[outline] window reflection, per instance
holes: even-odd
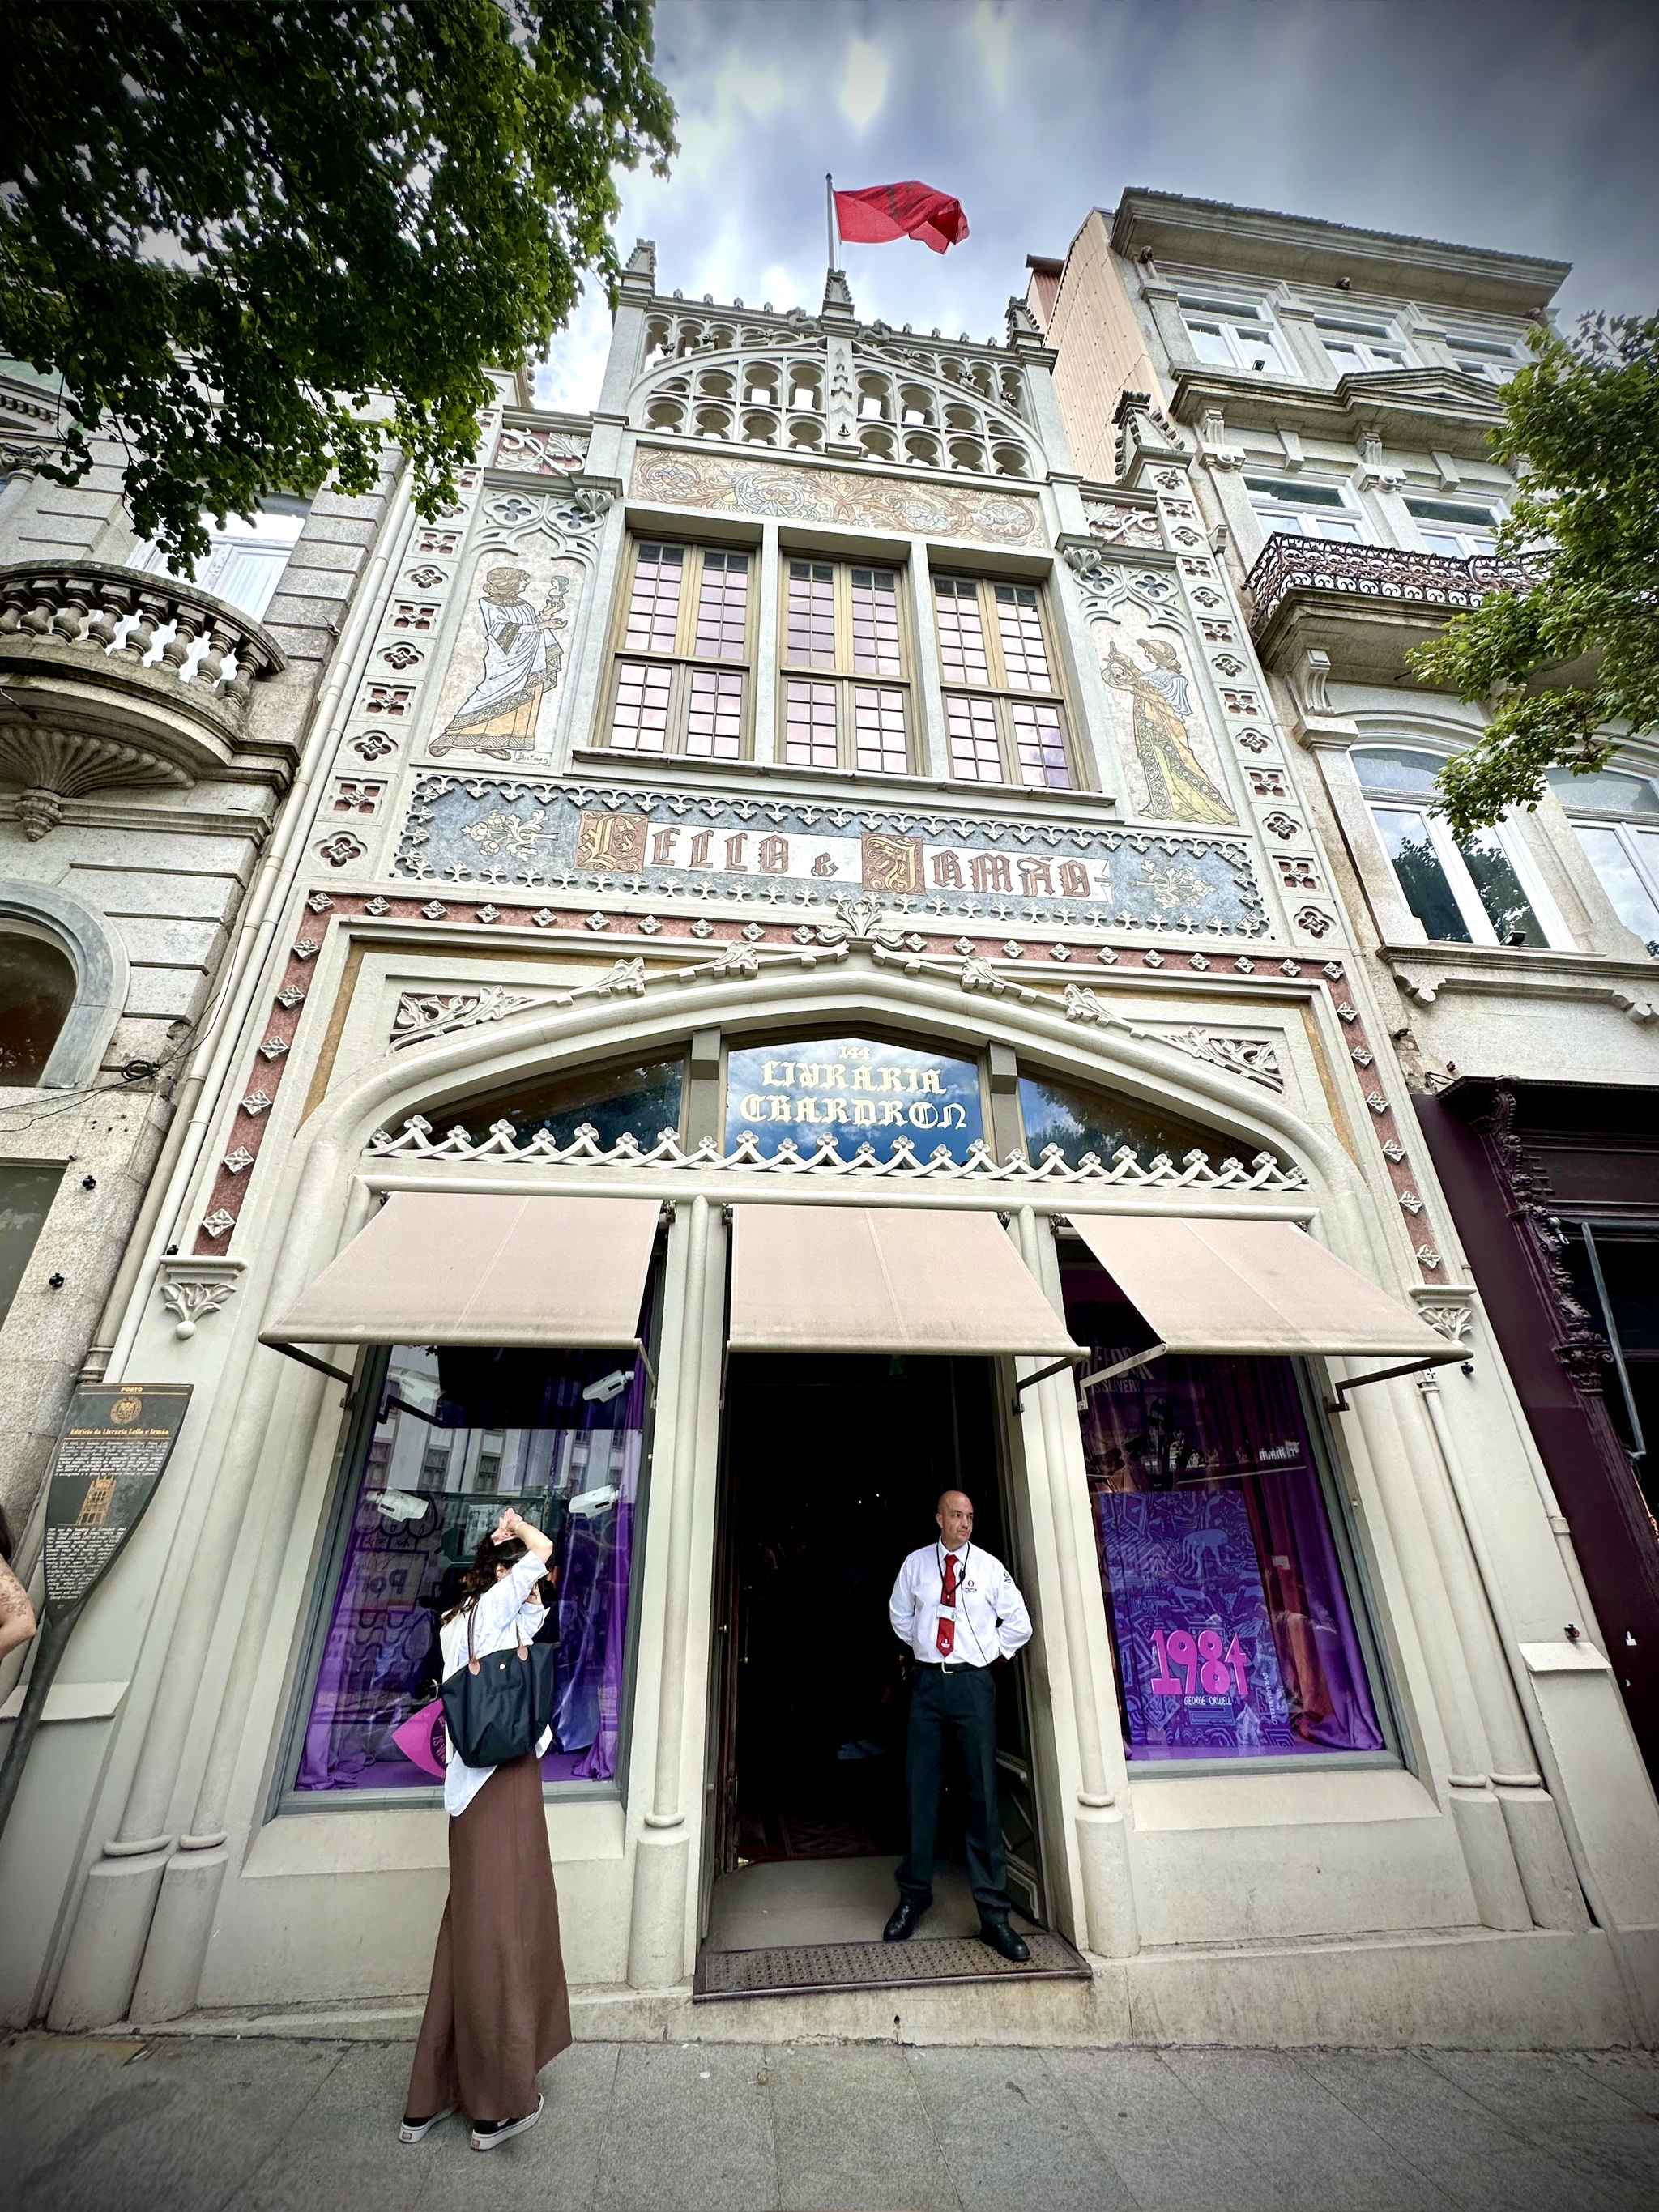
[[[295,1784],[298,1792],[432,1787],[443,1770],[439,1623],[455,1603],[473,1553],[508,1503],[555,1538],[556,1592],[538,1641],[556,1644],[558,1686],[553,1746],[542,1761],[544,1781],[611,1779],[617,1768],[646,1404],[646,1370],[624,1352],[402,1346],[390,1352],[377,1413],[355,1486],[353,1511]]]
[[[1082,1429],[1092,1519],[1114,1647],[1127,1753],[1133,1762],[1378,1752],[1387,1747],[1292,1363],[1282,1359],[1166,1357],[1135,1368],[1089,1388]],[[1093,1354],[1085,1373],[1149,1348],[1146,1328],[1101,1268],[1066,1264],[1062,1275],[1068,1328]]]

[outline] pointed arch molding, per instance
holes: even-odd
[[[40,1079],[42,1088],[71,1089],[92,1085],[127,998],[130,976],[129,956],[117,932],[102,914],[73,893],[18,878],[0,878],[0,932],[9,921],[26,923],[48,935],[70,957],[76,976],[76,998]]]
[[[1061,1000],[1019,993],[983,997],[945,977],[907,973],[902,963],[878,961],[872,946],[856,944],[808,969],[793,960],[721,963],[721,972],[660,976],[642,994],[584,995],[404,1054],[344,1086],[283,1143],[276,1176],[263,1193],[258,1218],[283,1227],[252,1261],[267,1286],[261,1305],[293,1295],[333,1254],[366,1170],[403,1164],[364,1158],[376,1130],[505,1081],[665,1044],[699,1029],[810,1018],[907,1024],[975,1048],[993,1038],[1076,1079],[1167,1104],[1238,1133],[1243,1153],[1271,1146],[1302,1170],[1306,1190],[1263,1197],[1299,1197],[1334,1250],[1386,1284],[1401,1261],[1361,1171],[1330,1132],[1314,1127],[1256,1088],[1190,1059],[1129,1024],[1068,1022]],[[1051,1192],[1061,1211],[1084,1192],[1069,1181]],[[939,1188],[937,1200],[949,1204],[961,1183]]]

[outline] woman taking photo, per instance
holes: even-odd
[[[557,1906],[543,1806],[540,1760],[551,1738],[545,1730],[535,1751],[494,1767],[470,1768],[450,1744],[445,1783],[450,1881],[400,2132],[403,2143],[417,2142],[459,2107],[472,2118],[471,2148],[484,2152],[533,2125],[543,2110],[538,2073],[572,2041],[568,1989],[562,1957]],[[477,1657],[531,1642],[547,1616],[538,1585],[550,1585],[551,1540],[509,1508],[477,1550],[465,1598],[441,1625],[444,1680]]]

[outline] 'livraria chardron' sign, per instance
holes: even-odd
[[[780,1043],[732,1051],[728,1060],[726,1138],[728,1146],[748,1133],[769,1158],[787,1139],[809,1156],[828,1137],[848,1158],[866,1142],[883,1161],[890,1157],[895,1139],[903,1136],[924,1158],[943,1146],[957,1161],[965,1161],[969,1146],[984,1134],[979,1075],[973,1063],[939,1057],[937,1054],[860,1037]]]

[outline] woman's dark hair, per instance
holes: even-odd
[[[9,1565],[12,1563],[15,1553],[15,1540],[9,1518],[3,1505],[0,1505],[0,1558]]]
[[[529,1547],[516,1537],[497,1545],[487,1534],[477,1547],[472,1563],[461,1579],[458,1601],[443,1616],[445,1623],[470,1609],[496,1581],[498,1567],[512,1566],[526,1556]],[[548,1602],[548,1592],[540,1585],[543,1603]]]

